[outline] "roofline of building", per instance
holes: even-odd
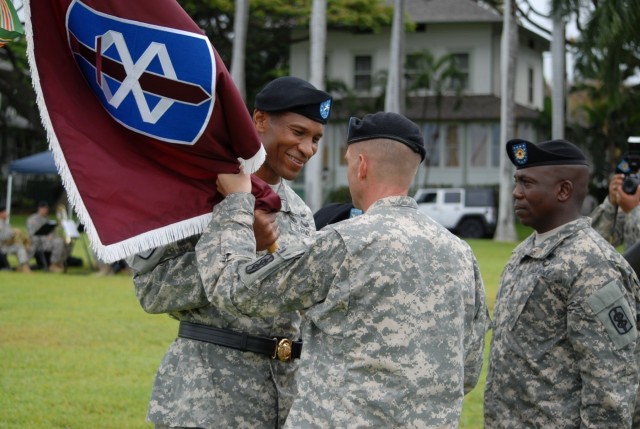
[[[408,97],[405,103],[404,115],[415,121],[424,122],[451,122],[474,121],[494,122],[500,120],[501,102],[500,98],[493,95],[471,95],[458,97],[449,95],[440,97],[439,105],[435,96],[417,97]],[[347,120],[352,116],[361,117],[368,113],[382,110],[379,98],[371,97],[359,97],[361,98],[334,99],[331,120]],[[540,115],[540,111],[524,106],[516,104],[515,110],[516,120],[535,121]]]

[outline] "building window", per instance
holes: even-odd
[[[433,166],[438,167],[440,164],[439,129],[441,128],[436,124],[425,124],[423,128],[424,139],[426,147],[425,166]]]
[[[491,161],[492,159],[491,167],[500,167],[500,158],[502,151],[502,145],[500,139],[500,123],[496,123],[490,128],[492,129],[491,144]]]
[[[490,129],[487,125],[479,124],[471,124],[469,127],[470,149],[470,167],[487,167],[490,149]]]
[[[372,77],[372,57],[368,55],[355,55],[354,74],[354,86],[355,90],[368,91],[371,89]]]
[[[532,67],[528,67],[528,102],[533,105],[534,99],[534,71]]]
[[[445,157],[446,155],[445,164],[446,167],[459,167],[460,163],[460,149],[459,134],[459,130],[457,125],[449,125],[446,130],[445,151]]]
[[[452,59],[453,65],[456,71],[456,76],[451,79],[450,84],[450,88],[454,90],[461,90],[468,89],[469,81],[470,70],[469,63],[469,53],[452,53]]]

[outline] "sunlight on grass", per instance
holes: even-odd
[[[96,277],[85,275],[36,273],[29,275],[7,272],[0,272],[0,401],[0,428],[150,428],[145,421],[146,408],[155,372],[165,350],[175,336],[177,324],[166,316],[148,316],[138,305],[130,278],[126,276]]]

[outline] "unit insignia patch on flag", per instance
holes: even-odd
[[[265,159],[265,152],[253,125],[251,117],[227,69],[208,39],[175,0],[25,0],[24,7],[29,61],[40,112],[62,181],[75,211],[84,225],[97,256],[107,263],[202,232],[210,219],[213,206],[221,200],[214,185],[218,173],[236,173],[241,165],[246,173],[255,172]],[[280,210],[280,199],[267,184],[252,176],[256,207],[268,210]]]

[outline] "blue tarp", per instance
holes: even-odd
[[[9,174],[7,178],[6,205],[10,216],[10,212],[12,197],[13,173],[36,174],[58,174],[51,150],[39,153],[12,161],[9,166]]]
[[[36,154],[15,160],[10,163],[9,170],[10,173],[41,174],[57,174],[58,172],[54,161],[52,151],[45,151]]]

